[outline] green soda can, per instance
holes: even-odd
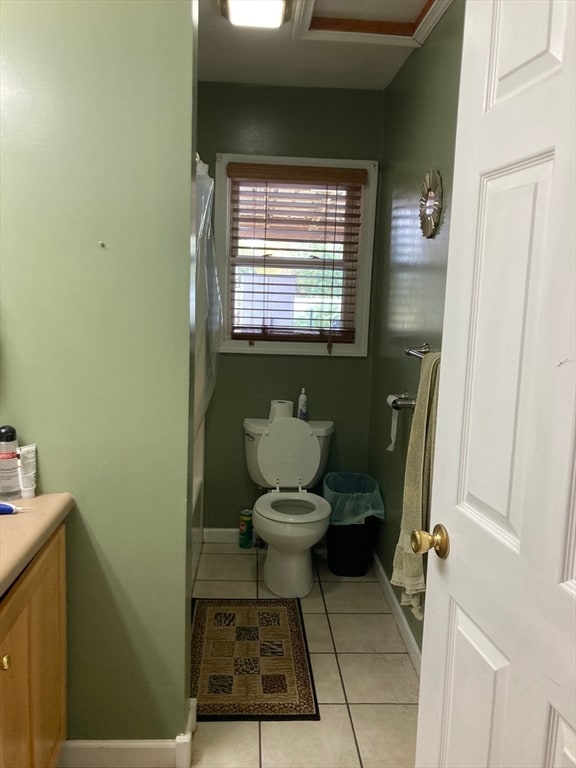
[[[239,533],[239,546],[242,548],[251,548],[253,544],[253,533],[252,510],[248,509],[243,509],[240,514]]]

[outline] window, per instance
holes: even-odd
[[[316,159],[218,155],[216,178],[216,234],[225,321],[225,339],[221,351],[302,354],[366,355],[377,174],[377,163],[370,161],[337,161]]]

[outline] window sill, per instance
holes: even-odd
[[[257,341],[252,345],[246,340],[226,340],[221,344],[220,352],[228,354],[269,355],[278,355],[336,357],[367,357],[367,349],[360,344],[334,344],[330,353],[326,343],[271,342]]]

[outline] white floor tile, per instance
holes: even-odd
[[[192,740],[192,767],[197,768],[259,768],[259,726],[257,722],[200,722]]]
[[[360,768],[356,745],[347,709],[345,705],[322,705],[320,708],[321,720],[315,721],[263,722],[261,726],[261,734],[262,768]]]
[[[347,581],[323,581],[322,588],[328,613],[391,613],[382,588],[378,582],[367,582],[355,583]]]
[[[404,654],[371,654],[346,653],[337,654],[348,702],[353,703],[387,703],[416,704],[418,700],[419,681],[408,655]]]
[[[359,614],[329,613],[329,620],[332,630],[336,651],[343,653],[406,653],[406,648],[393,619],[390,614]]]
[[[193,597],[200,598],[257,598],[257,589],[256,582],[252,581],[196,581],[194,586]]]
[[[303,615],[306,636],[308,645],[308,649],[310,653],[334,653],[334,647],[326,614],[316,614],[310,613]]]
[[[350,709],[361,756],[363,768],[413,768],[415,760],[417,717],[418,706],[414,705],[351,705]]]
[[[267,599],[279,597],[269,589],[262,580],[257,581],[258,594],[258,598],[265,598]]]
[[[335,654],[323,653],[317,654],[311,653],[310,658],[317,697],[319,704],[332,703],[345,703],[345,698],[340,675]]]
[[[238,580],[243,581],[252,580],[256,581],[257,567],[255,557],[233,554],[201,554],[197,576],[197,580],[211,580],[234,581]]]
[[[257,580],[263,582],[264,565],[266,557],[266,550],[259,550],[257,557]]]
[[[255,555],[260,551],[254,547],[250,548],[241,548],[237,543],[221,542],[204,542],[202,546],[202,554],[238,554]]]
[[[320,590],[320,586],[318,582],[314,582],[311,592],[306,596],[300,599],[303,613],[325,613],[325,609],[324,604]],[[277,597],[265,584],[260,578],[258,584],[258,598],[273,598]]]
[[[327,561],[321,559],[317,559],[317,565],[319,577],[321,582],[330,581],[363,582],[368,581],[377,581],[377,577],[373,567],[371,567],[365,575],[356,577],[340,576],[333,574],[329,569]]]
[[[326,610],[319,582],[314,582],[311,592],[300,600],[303,613],[325,613]]]

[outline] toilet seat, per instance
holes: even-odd
[[[286,416],[270,423],[262,435],[257,448],[257,458],[261,474],[271,488],[300,488],[308,486],[314,478],[320,464],[321,452],[319,441],[309,424],[302,420]]]
[[[266,519],[282,523],[300,524],[317,522],[328,518],[331,512],[331,506],[327,500],[315,494],[304,492],[269,492],[258,498],[254,506],[254,511]]]

